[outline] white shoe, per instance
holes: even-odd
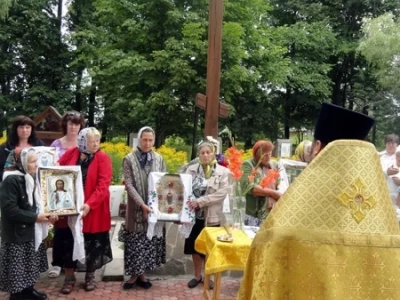
[[[61,271],[61,267],[57,266],[53,266],[49,272],[48,275],[49,278],[56,278],[60,275]]]

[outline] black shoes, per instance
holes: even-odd
[[[201,276],[199,280],[198,280],[195,278],[191,279],[188,283],[188,287],[191,288],[195,288],[198,284],[202,282],[202,278]]]
[[[132,283],[128,281],[123,284],[123,288],[124,290],[128,290],[132,289],[136,285],[144,289],[148,289],[152,287],[152,283],[148,280],[144,281],[140,280],[140,277],[138,277],[136,281]]]
[[[191,279],[188,283],[188,287],[191,288],[195,288],[198,284],[202,282],[203,280],[201,277],[200,280],[198,280],[195,278]],[[212,280],[210,280],[209,283],[209,289],[212,290],[213,290],[214,286],[214,284]]]
[[[136,284],[140,287],[144,289],[148,289],[152,287],[152,284],[148,279],[145,281],[140,280],[140,277],[138,277],[136,281]]]
[[[22,292],[18,293],[11,294],[9,300],[24,300],[28,299],[33,300],[45,300],[47,299],[47,295],[36,290],[32,287],[31,287],[24,289]]]

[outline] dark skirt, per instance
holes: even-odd
[[[205,220],[203,219],[197,219],[196,217],[195,223],[188,238],[185,239],[184,250],[184,254],[188,255],[197,254],[203,257],[206,257],[202,254],[198,253],[195,249],[195,241],[205,226]],[[219,225],[214,225],[212,226],[208,226],[211,227],[219,227]]]
[[[40,273],[48,270],[47,258],[43,243],[39,247],[38,251],[35,251],[34,242],[31,241],[19,244],[7,243],[2,243],[0,249],[0,290],[6,292],[13,293],[17,293],[28,287],[33,286],[38,281]]]
[[[147,270],[153,270],[160,266],[166,262],[166,231],[164,226],[162,237],[153,237],[152,240],[148,240],[146,232],[135,233],[129,232],[126,234],[126,238],[124,252],[124,260],[125,274],[128,275],[138,276],[142,274]]]
[[[76,268],[76,262],[72,261],[73,252],[74,240],[71,230],[68,226],[67,228],[55,228],[53,240],[53,246],[52,265],[55,266],[67,268]]]
[[[113,260],[109,232],[89,233],[84,233],[85,246],[86,260],[86,272],[93,272]]]
[[[111,245],[108,230],[107,232],[93,233],[84,233],[85,252],[86,260],[86,272],[93,272],[108,263],[112,261],[113,257],[112,256]],[[77,267],[77,261],[72,261],[73,254],[74,240],[71,229],[69,228],[57,228],[53,240],[53,251],[55,252],[53,256],[53,266],[57,266],[76,269]]]

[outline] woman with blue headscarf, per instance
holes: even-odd
[[[54,216],[50,217],[40,212],[40,192],[36,185],[35,176],[37,169],[37,156],[35,150],[30,147],[22,150],[20,155],[12,153],[15,160],[12,172],[10,164],[8,170],[4,173],[2,185],[0,187],[0,195],[2,219],[2,231],[1,233],[2,241],[0,249],[0,290],[5,291],[10,293],[10,300],[27,299],[33,299],[42,300],[47,299],[47,295],[39,292],[34,289],[34,285],[39,278],[40,272],[47,269],[47,261],[43,264],[39,257],[38,253],[41,242],[47,236],[47,223],[56,221],[58,217]]]
[[[82,213],[83,227],[82,229],[84,237],[86,260],[86,274],[84,287],[86,291],[92,291],[96,288],[95,275],[95,271],[112,260],[112,254],[109,233],[111,228],[110,199],[109,187],[111,183],[112,173],[112,168],[111,161],[107,154],[100,150],[100,141],[101,135],[99,131],[93,127],[81,129],[78,136],[78,147],[71,148],[64,153],[62,157],[58,161],[60,165],[78,165],[81,167],[83,183],[84,196],[85,200],[83,206],[79,209]],[[70,294],[76,282],[75,274],[76,262],[72,260],[74,238],[70,233],[65,251],[66,255],[64,257],[65,277],[64,284],[61,290],[63,294]],[[58,223],[64,222],[65,228],[68,228],[68,220],[65,218]]]

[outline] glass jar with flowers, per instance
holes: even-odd
[[[243,229],[246,216],[246,210],[250,217],[254,219],[251,223],[258,223],[256,224],[249,224],[253,226],[259,226],[273,207],[280,194],[278,187],[281,179],[278,164],[264,158],[268,155],[270,158],[270,153],[262,153],[262,148],[257,152],[257,156],[243,162],[242,155],[243,151],[237,149],[234,143],[227,151],[228,168],[230,169],[233,180],[230,197],[232,209],[231,223],[233,228]],[[256,197],[251,191],[257,186],[259,186]],[[251,202],[246,203],[247,195],[249,198]],[[260,196],[260,190],[262,191]]]
[[[244,228],[245,211],[246,205],[246,200],[245,195],[242,191],[241,184],[240,180],[243,174],[242,168],[243,161],[241,157],[243,151],[236,148],[236,146],[231,146],[233,147],[228,148],[227,153],[228,167],[231,173],[233,180],[232,187],[230,195],[230,200],[232,203],[232,217],[231,224],[234,229],[239,229],[243,230]]]

